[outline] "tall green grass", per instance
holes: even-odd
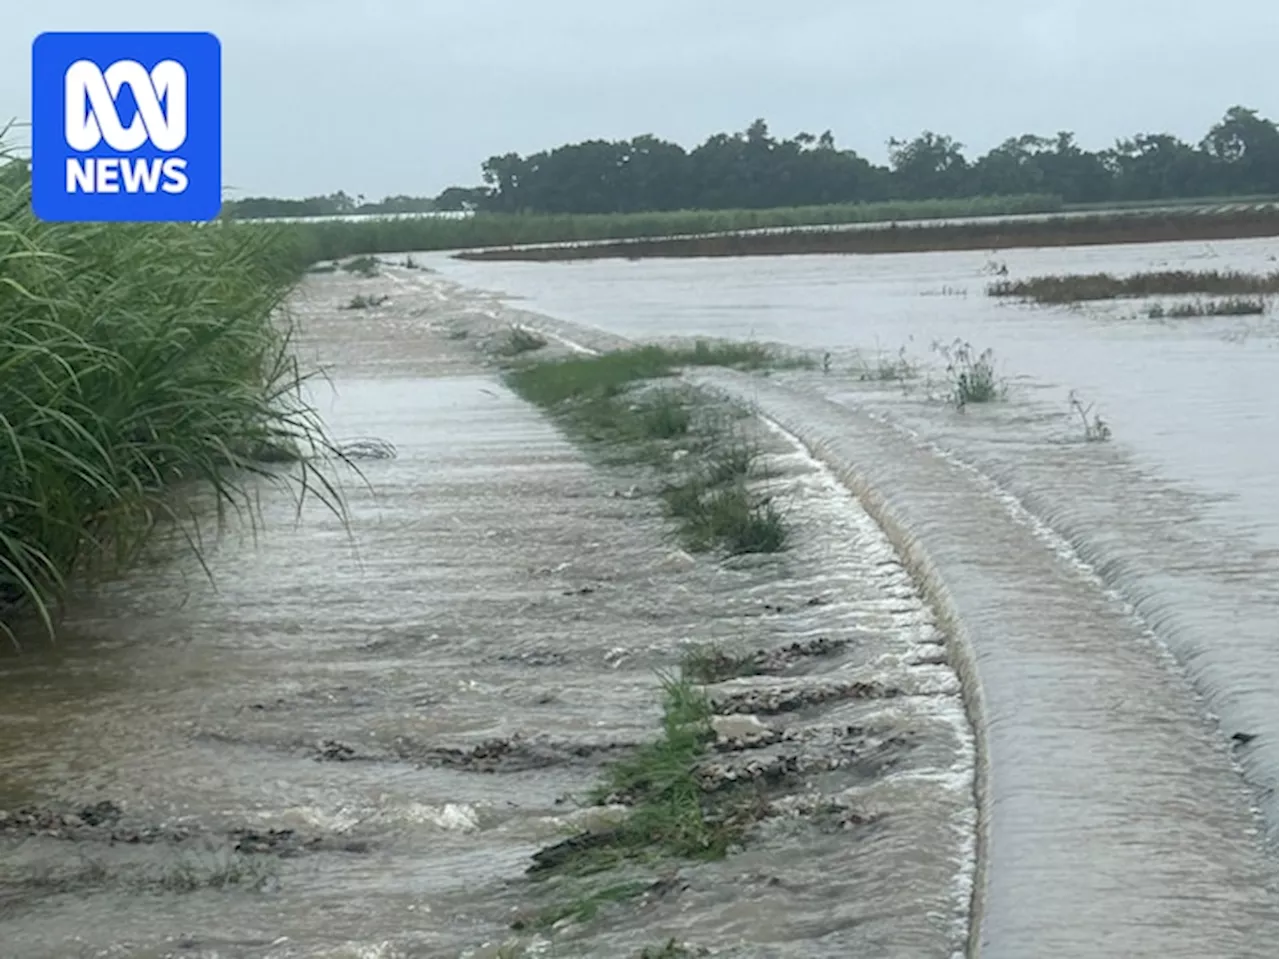
[[[49,224],[33,218],[26,165],[0,157],[0,630],[13,640],[18,615],[34,612],[52,635],[52,611],[71,574],[89,562],[128,563],[160,519],[179,518],[190,535],[194,509],[178,514],[174,487],[212,488],[220,517],[227,508],[251,507],[251,475],[257,474],[315,491],[338,509],[341,501],[323,476],[303,460],[299,470],[269,466],[266,462],[303,457],[328,449],[317,417],[301,395],[303,377],[290,351],[290,329],[278,321],[278,309],[297,277],[298,252],[273,233],[230,224]]]

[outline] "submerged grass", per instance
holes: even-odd
[[[664,696],[662,734],[658,739],[609,767],[602,782],[590,793],[593,803],[623,802],[630,808],[625,820],[610,832],[597,835],[597,841],[568,848],[550,864],[556,871],[580,874],[595,872],[629,861],[676,857],[702,860],[722,858],[741,837],[746,821],[710,807],[695,775],[695,763],[715,737],[711,724],[712,708],[709,698],[685,676],[662,677]]]
[[[546,339],[536,332],[523,327],[513,326],[507,331],[506,335],[499,348],[499,352],[506,356],[516,356],[541,349],[547,345]]]
[[[695,437],[694,393],[669,387],[640,388],[640,384],[674,375],[682,365],[715,365],[759,369],[777,361],[768,349],[758,344],[716,344],[700,341],[687,348],[642,347],[585,358],[577,357],[525,366],[509,372],[509,381],[518,394],[548,409],[580,437],[609,446],[615,460],[673,464],[668,445],[682,442],[683,477],[667,484],[662,493],[668,515],[678,520],[685,545],[697,552],[722,547],[729,555],[776,552],[786,547],[787,533],[782,515],[768,498],[753,493],[747,485],[758,451],[721,422],[706,422]]]
[[[1261,298],[1232,297],[1227,299],[1213,300],[1196,299],[1190,302],[1173,304],[1168,306],[1157,303],[1150,306],[1147,311],[1147,316],[1153,319],[1219,316],[1260,315],[1266,311],[1266,302]]]
[[[237,225],[42,223],[31,214],[29,178],[22,163],[0,161],[0,630],[13,639],[18,614],[33,611],[53,635],[52,609],[72,572],[89,563],[124,564],[134,557],[159,519],[179,519],[172,489],[199,483],[212,490],[220,520],[225,509],[253,509],[249,478],[255,474],[280,482],[299,481],[340,509],[338,493],[304,457],[329,450],[317,416],[300,395],[304,377],[290,351],[290,331],[277,312],[300,270],[291,251],[268,233]],[[262,462],[302,458],[301,466],[288,473]],[[194,546],[199,529],[183,524]]]
[[[1074,275],[1046,275],[1017,280],[1003,280],[990,284],[987,289],[988,295],[1000,297],[1017,297],[1045,304],[1059,304],[1126,297],[1147,297],[1161,295],[1198,294],[1250,296],[1275,294],[1280,283],[1280,273],[1259,274],[1234,271],[1183,271],[1145,271],[1124,277],[1103,273]]]
[[[948,345],[934,343],[933,350],[944,360],[947,379],[947,399],[962,412],[968,405],[994,402],[1004,398],[1007,391],[1005,383],[1000,379],[995,369],[994,352],[989,348],[979,353],[968,341],[957,339]]]

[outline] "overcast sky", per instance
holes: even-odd
[[[714,132],[743,130],[755,117],[765,117],[775,136],[832,129],[838,144],[883,163],[889,136],[913,136],[925,128],[957,137],[973,156],[1018,133],[1074,130],[1083,145],[1095,149],[1137,132],[1169,132],[1194,142],[1234,103],[1254,107],[1272,119],[1278,114],[1278,6],[1276,0],[982,0],[632,0],[137,0],[0,0],[0,121],[30,115],[30,41],[43,30],[211,29],[223,41],[224,182],[239,194],[302,196],[344,189],[353,194],[435,194],[447,185],[479,183],[481,161],[497,152],[527,153],[573,141],[651,133],[692,146]]]

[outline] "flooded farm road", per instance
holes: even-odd
[[[0,953],[7,959],[400,957],[631,956],[672,939],[728,957],[950,957],[964,953],[974,864],[973,744],[942,634],[883,532],[828,469],[787,436],[763,430],[773,485],[796,533],[792,550],[773,558],[728,563],[678,550],[652,496],[633,494],[630,474],[591,466],[545,419],[507,392],[474,346],[507,321],[490,313],[490,301],[415,272],[386,269],[381,277],[313,276],[295,302],[306,327],[299,349],[328,363],[333,385],[316,391],[337,440],[377,437],[396,445],[395,459],[360,461],[367,484],[345,474],[350,528],[314,501],[297,516],[289,496],[264,487],[257,538],[245,523],[205,542],[213,586],[179,542],[160,541],[143,567],[77,596],[56,647],[31,634],[22,652],[0,655]],[[778,671],[713,688],[736,724],[768,731],[761,745],[728,733],[715,761],[726,770],[791,769],[743,850],[718,863],[666,863],[641,899],[604,906],[594,919],[514,931],[513,919],[551,904],[555,891],[524,876],[531,854],[606,814],[577,804],[607,761],[659,734],[660,681],[690,644],[716,642],[729,651],[783,650],[822,639],[825,655],[786,658]],[[390,295],[387,304],[365,311],[342,309],[356,291]],[[869,698],[839,692],[871,681],[895,695]],[[801,706],[771,713],[768,702]]]

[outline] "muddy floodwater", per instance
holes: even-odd
[[[487,302],[416,273],[388,270],[380,278],[310,277],[294,303],[308,330],[300,349],[329,363],[332,381],[314,394],[338,441],[376,437],[395,445],[396,458],[359,460],[364,479],[344,472],[350,527],[314,501],[297,518],[291,497],[264,487],[255,540],[247,520],[205,543],[213,585],[179,543],[160,542],[142,568],[79,595],[53,648],[32,633],[22,654],[0,659],[0,955],[8,957],[259,957],[630,956],[672,940],[739,956],[958,956],[965,949],[974,864],[973,741],[942,634],[885,535],[846,488],[789,435],[758,424],[775,492],[786,501],[795,545],[781,556],[729,562],[680,550],[656,505],[627,472],[593,466],[540,414],[510,394],[483,358]],[[720,862],[661,864],[643,899],[604,910],[595,922],[514,931],[513,920],[554,903],[554,893],[524,876],[532,854],[617,811],[580,804],[606,763],[659,735],[660,680],[693,642],[764,653],[777,668],[714,686],[720,735],[710,772],[721,778],[782,775],[744,849]],[[341,309],[357,290],[388,290],[392,302],[365,313]]]
[[[1097,954],[1098,942],[1068,927],[1091,913],[1118,955],[1241,955],[1274,948],[1277,730],[1277,322],[1274,296],[1261,316],[1168,320],[1149,317],[1150,299],[1047,308],[991,299],[984,289],[994,276],[1188,269],[1274,271],[1274,242],[1247,241],[967,253],[535,264],[430,261],[451,279],[495,292],[502,304],[556,319],[546,327],[574,338],[590,327],[636,340],[703,335],[757,339],[811,349],[828,368],[720,384],[786,424],[866,496],[887,498],[880,520],[898,528],[900,548],[916,548],[968,635],[966,673],[984,701],[987,783],[980,934],[984,954]],[[960,341],[993,352],[1007,400],[960,414],[945,401],[946,362],[937,349]],[[1071,395],[1111,430],[1109,442],[1089,442]],[[1194,892],[1187,883],[1214,860],[1226,871]],[[1187,899],[1201,897],[1204,914],[1175,918]],[[1216,901],[1215,891],[1235,886],[1241,899]],[[1216,938],[1224,927],[1243,935],[1231,944]],[[1028,629],[1047,641],[1041,650],[1027,643]],[[1223,923],[1225,909],[1253,916]],[[1056,555],[1054,570],[1035,563]]]
[[[458,262],[439,255],[387,259],[378,276],[310,275],[296,294],[301,356],[330,370],[314,394],[337,440],[384,439],[397,453],[341,473],[349,520],[264,486],[260,514],[205,542],[212,583],[179,541],[161,540],[140,569],[79,593],[52,648],[32,632],[22,653],[0,654],[0,956],[26,957],[634,957],[674,939],[692,954],[755,957],[1247,957],[1276,955],[1277,335],[1274,301],[1262,317],[1153,321],[1138,301],[1065,310],[1000,303],[984,296],[992,255],[954,253],[554,264]],[[710,369],[688,375],[710,401],[744,405],[794,538],[774,557],[691,556],[677,546],[643,472],[598,464],[501,384],[492,349],[513,322],[542,331],[552,355],[697,334],[778,342],[811,351],[816,367],[750,375]],[[662,673],[701,642],[758,654],[777,668],[710,686],[718,733],[710,773],[772,781],[759,821],[727,859],[626,873],[647,891],[581,921],[521,922],[556,894],[524,874],[534,853],[620,813],[581,803],[606,764],[658,736]],[[1239,242],[997,253],[1010,275],[1166,268],[1275,269],[1273,243]],[[940,397],[946,374],[931,343],[961,338],[994,351],[1007,400],[960,414]],[[1108,422],[1111,440],[1088,443],[1066,400],[1072,389]],[[357,293],[389,298],[371,309],[343,309]]]

